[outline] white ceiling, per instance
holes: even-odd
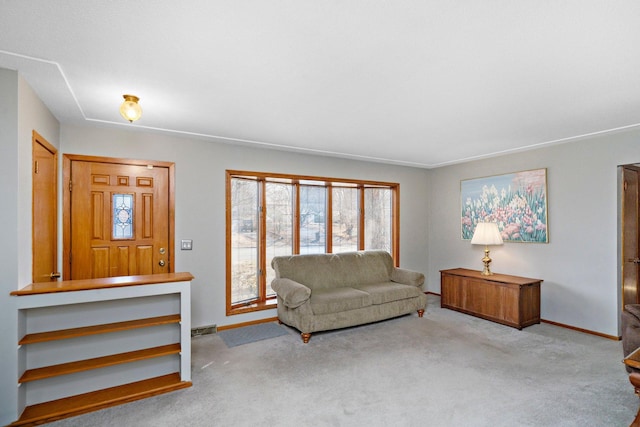
[[[18,69],[61,123],[97,122],[111,126],[144,128],[193,135],[223,142],[247,144],[428,168],[556,143],[640,124],[640,0],[577,0],[490,0],[476,1],[414,0],[185,0],[181,1],[69,0],[0,0],[0,68]],[[119,116],[118,109],[125,92],[140,96],[143,119],[130,125]]]

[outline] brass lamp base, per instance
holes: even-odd
[[[489,250],[488,246],[485,246],[485,251],[484,249],[485,254],[482,260],[484,264],[484,268],[481,274],[485,276],[493,275],[493,274],[490,270],[490,264],[492,260],[489,256]]]

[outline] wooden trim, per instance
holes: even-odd
[[[217,327],[217,331],[220,331],[232,329],[248,326],[276,321],[279,319],[276,317],[271,317],[269,318],[261,319],[257,320],[239,323],[221,326]]]
[[[169,206],[168,207],[169,234],[168,238],[169,242],[168,244],[171,249],[169,255],[169,272],[171,273],[175,272],[175,254],[176,250],[175,239],[175,163],[170,162],[168,169],[169,178],[168,189]]]
[[[130,402],[189,387],[193,384],[189,381],[181,381],[178,372],[167,375],[87,393],[47,402],[29,406],[24,410],[19,419],[10,425],[15,426],[27,426],[43,424],[70,417]]]
[[[365,207],[365,186],[362,185],[357,187],[357,204],[356,209],[358,216],[357,243],[358,250],[365,250],[365,214],[366,216]]]
[[[106,278],[92,279],[72,280],[57,282],[50,282],[34,283],[26,286],[20,290],[12,291],[9,295],[18,296],[52,293],[78,291],[130,286],[141,285],[150,285],[174,282],[191,281],[195,277],[190,273],[184,271],[179,273],[165,273],[148,275],[130,276],[119,276]]]
[[[62,184],[63,188],[63,208],[62,212],[63,232],[63,264],[62,266],[63,280],[71,280],[71,193],[70,189],[71,181],[71,166],[72,156],[64,154],[63,157],[63,180]]]
[[[541,322],[564,328],[569,329],[580,332],[605,338],[612,340],[619,341],[622,339],[618,336],[614,336],[593,331],[572,326],[552,321],[543,319],[541,319]]]
[[[227,174],[251,177],[257,177],[263,179],[273,178],[288,179],[292,180],[292,182],[298,180],[305,180],[321,182],[325,182],[325,185],[332,182],[350,183],[356,185],[360,184],[376,186],[394,186],[399,184],[397,183],[379,181],[375,181],[349,178],[321,177],[317,176],[297,175],[277,173],[231,170],[226,170]]]
[[[293,187],[292,214],[293,214],[292,235],[292,250],[294,254],[300,254],[300,186],[301,186],[299,182],[296,182]]]
[[[36,142],[36,141],[44,147],[53,154],[57,154],[57,148],[50,143],[40,134],[35,130],[32,130],[32,142]]]
[[[226,230],[225,247],[225,279],[226,285],[225,287],[226,315],[232,314],[232,305],[231,301],[232,291],[232,274],[231,270],[232,264],[232,254],[231,250],[232,230],[231,194],[232,186],[231,188],[232,176],[227,170],[225,177],[225,226]]]
[[[132,362],[171,355],[180,353],[180,343],[176,343],[167,345],[105,356],[65,363],[61,364],[26,370],[20,378],[18,382],[23,383],[90,370]]]
[[[128,321],[82,327],[53,331],[37,333],[27,334],[17,343],[20,345],[24,345],[57,340],[74,338],[92,335],[122,331],[168,324],[175,324],[181,322],[181,316],[178,314],[160,316],[151,318],[139,319]]]
[[[259,244],[258,248],[266,248],[267,233],[266,218],[266,180],[259,180],[259,191],[258,196],[260,201],[259,204],[259,223],[258,227],[259,237]],[[258,295],[255,301],[256,304],[264,303],[265,299],[266,283],[266,249],[264,250],[258,250],[258,266],[259,270],[258,275]]]
[[[73,161],[79,161],[100,163],[119,164],[139,166],[146,166],[151,165],[155,167],[163,167],[168,169],[168,180],[169,204],[168,208],[169,234],[169,247],[171,248],[169,256],[169,272],[175,272],[175,162],[134,159],[117,158],[96,156],[91,156],[72,154],[63,154],[63,208],[62,212],[63,218],[63,280],[71,280],[71,196],[70,185],[72,180],[71,171],[71,166]]]
[[[394,260],[396,268],[400,266],[400,186],[396,185],[393,190],[392,195],[392,256]]]
[[[544,319],[540,319],[541,323],[545,323],[553,325],[559,327],[573,330],[579,332],[597,336],[617,341],[621,340],[622,337],[609,335],[593,331],[572,326],[552,321]],[[426,290],[425,294],[430,295],[441,296],[440,294]]]
[[[333,226],[332,228],[333,220],[333,195],[332,186],[330,182],[326,188],[326,206],[325,219],[326,217],[325,226],[325,237],[326,243],[325,248],[328,254],[333,252]]]
[[[58,271],[58,238],[59,234],[58,227],[58,209],[59,205],[58,178],[58,149],[50,143],[40,134],[36,130],[32,130],[32,159],[31,163],[33,164],[35,155],[35,144],[39,144],[53,155],[54,169],[55,189],[56,193],[55,198],[55,204],[56,208],[52,215],[54,216],[55,232],[54,240],[55,239],[54,255],[56,263],[54,267],[56,272]],[[33,177],[32,179],[32,201],[31,205],[32,211],[32,222],[31,226],[32,230],[32,280],[35,280],[34,248],[39,243],[35,241],[35,235],[34,224],[36,219],[34,210],[35,202],[34,198],[35,194],[33,186]],[[32,168],[32,177],[35,172]]]
[[[155,167],[163,167],[170,168],[176,164],[173,162],[150,160],[138,159],[120,158],[96,156],[92,156],[72,154],[63,154],[71,161],[78,161],[102,163],[142,166],[152,165]]]
[[[267,301],[256,301],[249,303],[243,305],[241,304],[237,306],[232,306],[230,311],[227,312],[227,315],[232,315],[241,314],[258,311],[276,309],[277,307],[277,301],[275,297],[265,300]]]
[[[332,231],[333,217],[333,193],[334,183],[341,183],[348,184],[348,188],[357,190],[357,205],[358,223],[357,250],[363,250],[365,246],[365,212],[365,189],[379,187],[392,190],[391,233],[391,254],[396,266],[399,266],[399,217],[400,213],[399,204],[399,183],[393,183],[363,180],[258,172],[226,169],[225,174],[225,227],[226,233],[225,255],[226,259],[225,284],[226,293],[225,298],[227,316],[255,311],[276,308],[275,299],[266,299],[266,272],[268,268],[265,252],[260,250],[258,254],[258,267],[262,272],[258,278],[259,295],[257,299],[244,303],[234,305],[231,300],[232,290],[232,249],[231,245],[232,235],[232,179],[244,179],[256,182],[258,186],[258,198],[260,206],[258,220],[258,245],[262,248],[266,248],[266,183],[282,180],[289,180],[285,183],[293,186],[292,253],[296,254],[300,253],[300,185],[314,185],[299,181],[314,181],[318,187],[326,188],[325,225],[325,250],[329,253],[333,252],[333,235]]]

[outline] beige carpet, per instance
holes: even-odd
[[[194,386],[188,389],[57,422],[53,426],[448,426],[629,426],[640,403],[628,381],[622,361],[622,343],[545,324],[531,326],[521,331],[441,308],[438,297],[430,296],[427,312],[422,320],[415,314],[370,325],[313,335],[309,344],[304,345],[293,328],[283,336],[230,348],[215,334],[192,339],[192,372]]]

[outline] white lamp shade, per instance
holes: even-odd
[[[493,223],[482,222],[477,224],[474,234],[471,240],[471,244],[478,245],[502,245],[503,241],[498,228],[497,224]]]

